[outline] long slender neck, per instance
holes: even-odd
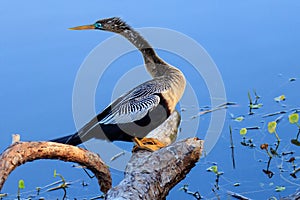
[[[169,65],[165,62],[156,54],[154,50],[148,42],[136,31],[129,27],[127,27],[127,29],[119,33],[120,34],[129,40],[132,44],[138,48],[143,55],[147,70],[152,76],[153,77],[157,77],[165,75],[169,72],[172,71],[176,70],[177,71],[178,69],[174,67]]]
[[[174,110],[177,103],[182,96],[185,88],[186,82],[185,78],[182,72],[177,68],[172,66],[165,62],[156,54],[154,50],[146,40],[137,32],[131,28],[126,26],[127,27],[118,33],[120,34],[129,40],[132,44],[138,48],[143,55],[146,68],[153,78],[156,78],[159,84],[163,85],[164,87],[168,86],[168,92],[164,92],[163,97],[167,100],[169,108],[171,112]]]
[[[156,55],[155,51],[154,50],[148,42],[136,31],[131,28],[127,28],[127,29],[119,33],[127,39],[135,46],[144,54],[145,54],[149,57],[153,56],[151,55]]]

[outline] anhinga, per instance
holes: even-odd
[[[101,139],[112,141],[134,141],[138,147],[154,151],[164,146],[161,142],[152,138],[144,138],[150,131],[162,124],[175,109],[176,105],[182,96],[185,88],[186,82],[183,73],[178,69],[162,60],[155,52],[149,44],[141,35],[119,18],[115,17],[99,20],[94,24],[75,27],[69,29],[74,30],[85,30],[89,29],[102,30],[118,33],[126,38],[135,46],[136,46],[143,55],[146,68],[153,78],[153,79],[143,83],[121,96],[113,102],[84,126],[75,134],[52,140],[50,141],[74,145],[80,144],[92,138]]]

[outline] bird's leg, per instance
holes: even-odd
[[[134,136],[133,140],[136,145],[134,147],[132,151],[134,152],[138,150],[138,149],[142,149],[150,151],[155,151],[160,149],[166,146],[165,144],[154,138],[145,138],[139,139],[135,137]]]

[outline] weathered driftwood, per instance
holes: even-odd
[[[18,166],[27,162],[39,159],[58,159],[72,162],[76,162],[90,169],[96,175],[102,192],[107,193],[104,199],[149,199],[153,200],[158,199],[165,199],[170,189],[186,176],[190,170],[200,158],[204,142],[196,138],[192,138],[173,143],[177,137],[178,127],[180,120],[180,114],[176,111],[159,127],[150,133],[148,137],[156,138],[168,146],[155,152],[151,152],[143,150],[139,150],[133,153],[131,159],[127,165],[125,172],[125,178],[119,185],[111,189],[111,180],[110,173],[107,167],[102,161],[98,155],[83,149],[73,146],[50,142],[18,142],[13,144],[0,155],[0,191],[9,174]]]
[[[109,200],[114,199],[134,200],[141,199],[158,200],[165,199],[170,189],[176,185],[179,181],[183,179],[199,159],[203,148],[203,141],[196,138],[192,138],[173,143],[176,140],[180,118],[179,112],[175,111],[171,115],[163,124],[148,134],[146,137],[155,138],[169,146],[154,152],[142,150],[133,153],[133,154],[125,169],[125,177],[120,183],[120,184],[113,188],[106,194],[105,199]]]
[[[196,138],[190,138],[185,140],[174,143],[169,146],[154,152],[143,151],[143,150],[133,154],[131,159],[128,164],[125,171],[125,178],[120,183],[120,184],[108,191],[108,192],[104,199],[110,200],[114,199],[135,200],[139,199],[160,200],[165,198],[169,192],[169,190],[185,177],[199,159],[200,158],[204,142]]]
[[[0,156],[0,191],[9,174],[17,167],[27,162],[40,159],[57,159],[70,162],[75,162],[86,167],[93,172],[98,179],[99,184],[101,191],[106,192],[111,188],[111,179],[110,172],[105,164],[98,155],[89,151],[74,146],[62,144],[51,142],[16,142],[4,151]]]
[[[146,137],[149,138],[154,138],[160,141],[166,145],[169,145],[176,141],[178,131],[178,127],[180,123],[181,117],[179,113],[175,110],[168,118],[165,122],[155,129],[149,133]]]

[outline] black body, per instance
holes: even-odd
[[[167,103],[161,95],[157,94],[160,98],[160,102],[159,105],[149,112],[141,119],[132,122],[119,124],[104,124],[98,123],[103,119],[111,112],[112,106],[118,102],[118,100],[108,107],[94,118],[76,133],[66,136],[55,139],[49,141],[55,142],[73,145],[78,145],[93,138],[111,141],[130,141],[130,143],[135,136],[140,139],[144,137],[151,131],[157,127],[165,121],[169,117],[170,113],[168,109]]]

